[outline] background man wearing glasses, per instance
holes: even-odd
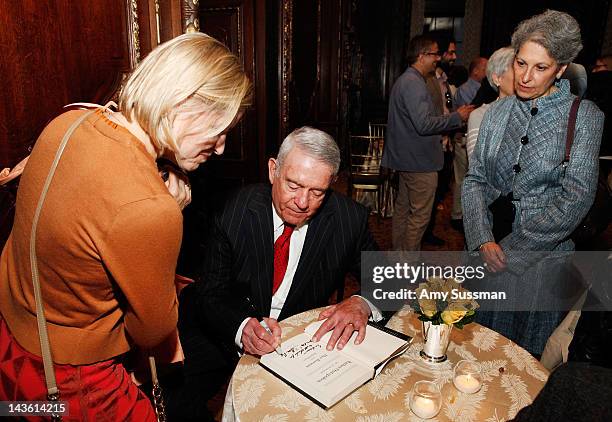
[[[426,85],[426,78],[434,73],[441,56],[436,42],[429,35],[421,35],[413,38],[408,45],[407,58],[410,66],[396,81],[391,92],[388,117],[387,136],[382,161],[382,166],[399,171],[399,191],[396,200],[392,223],[393,227],[393,246],[394,250],[416,251],[420,250],[421,240],[430,218],[438,177],[437,172],[443,167],[443,152],[441,142],[441,133],[462,127],[474,106],[463,106],[447,115],[436,113],[432,99]]]

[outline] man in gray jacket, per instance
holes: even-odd
[[[390,98],[386,141],[382,161],[382,166],[399,171],[399,190],[395,205],[393,219],[393,246],[394,250],[416,251],[420,250],[421,240],[430,218],[437,182],[437,172],[443,167],[443,152],[441,142],[441,133],[461,127],[474,107],[466,105],[447,115],[436,115],[431,96],[427,90],[425,78],[433,73],[441,56],[436,42],[425,34],[413,38],[408,45],[408,57],[409,67],[398,79],[393,86]]]

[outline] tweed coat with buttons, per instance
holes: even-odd
[[[541,254],[525,254],[520,251],[571,251],[575,248],[569,236],[585,216],[593,202],[597,185],[599,148],[602,136],[604,116],[594,103],[584,100],[580,103],[569,163],[564,165],[566,134],[570,108],[575,97],[570,93],[568,80],[561,80],[557,85],[558,89],[549,95],[532,101],[523,101],[514,96],[504,98],[493,103],[483,118],[474,152],[462,191],[463,214],[467,249],[471,251],[492,240],[492,216],[488,207],[499,195],[513,192],[516,210],[512,233],[498,243],[505,252],[519,251],[516,255],[518,273],[504,273],[495,277],[493,283],[518,292],[530,291],[529,299],[534,303],[524,303],[525,308],[541,309],[536,305],[546,300],[552,286],[541,286],[552,267],[560,264],[553,259],[541,259]],[[559,316],[531,317],[517,324],[516,316],[498,315],[499,324],[487,324],[534,353],[541,353],[547,337],[557,325]],[[531,110],[537,106],[537,113],[532,115]],[[524,136],[528,142],[520,142]]]

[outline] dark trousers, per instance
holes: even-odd
[[[531,405],[521,410],[513,421],[517,422],[571,422],[607,422],[612,420],[612,369],[595,366],[583,363],[570,362],[561,366],[553,372],[542,390]]]
[[[436,190],[434,203],[432,208],[430,220],[425,232],[424,237],[430,237],[434,235],[434,230],[438,204],[442,203],[447,192],[449,191],[451,178],[453,170],[452,166],[453,160],[453,153],[449,151],[444,151],[444,166],[438,173],[438,184]]]
[[[170,422],[210,421],[215,420],[207,408],[207,402],[218,393],[222,386],[229,381],[238,360],[238,356],[235,346],[223,345],[199,322],[196,315],[197,305],[193,299],[194,295],[181,294],[180,299],[178,328],[181,342],[185,357],[185,361],[181,373],[176,373],[162,381],[165,395],[168,418]]]

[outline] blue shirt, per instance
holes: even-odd
[[[475,97],[481,85],[481,83],[469,77],[468,80],[458,88],[454,98],[454,103],[455,109],[463,105],[470,104]]]

